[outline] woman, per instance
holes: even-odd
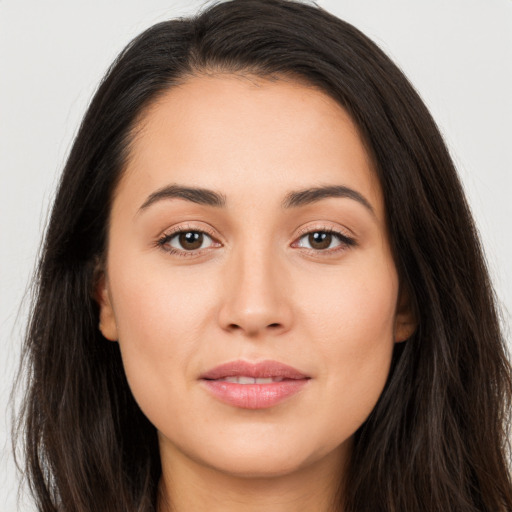
[[[489,281],[474,226],[450,157],[429,113],[403,75],[380,50],[356,29],[318,8],[282,0],[236,0],[211,7],[196,18],[159,23],[133,41],[112,66],[92,102],[71,151],[56,198],[39,269],[38,292],[25,345],[31,378],[24,411],[27,470],[40,511],[186,510],[359,511],[512,511],[512,486],[506,458],[507,426],[512,384]]]

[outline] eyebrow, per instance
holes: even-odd
[[[311,204],[327,198],[346,198],[354,200],[358,202],[366,208],[371,214],[375,216],[374,209],[368,200],[361,194],[355,190],[345,186],[339,185],[327,185],[312,188],[308,188],[288,193],[285,197],[281,205],[285,209],[295,208]],[[180,198],[198,204],[221,208],[226,206],[227,200],[224,194],[211,190],[198,187],[192,187],[173,184],[164,187],[150,194],[146,200],[139,209],[139,212],[143,211],[156,202],[166,199]]]
[[[146,200],[139,209],[139,212],[146,209],[154,203],[161,200],[167,199],[178,198],[199,204],[216,207],[224,207],[226,204],[226,198],[223,194],[210,190],[202,188],[177,185],[170,185],[162,188],[149,195]]]
[[[346,198],[354,200],[358,202],[366,208],[371,214],[375,216],[375,212],[374,209],[368,200],[361,194],[355,190],[345,186],[339,185],[327,185],[295,191],[294,191],[287,194],[282,204],[283,208],[293,208],[302,206],[317,202],[323,199],[330,198]]]

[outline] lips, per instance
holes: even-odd
[[[264,361],[257,363],[252,363],[242,360],[222,364],[202,374],[199,378],[210,380],[215,380],[230,377],[234,377],[245,376],[255,378],[272,378],[295,379],[310,378],[298,370],[292,367],[276,361]]]
[[[206,389],[217,399],[232,406],[245,409],[261,409],[275,406],[303,389],[310,380],[309,376],[292,367],[276,361],[266,361],[255,363],[240,360],[220,365],[200,375],[200,379]]]

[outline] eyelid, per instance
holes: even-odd
[[[184,224],[179,224],[175,226],[169,228],[163,231],[158,237],[159,240],[164,237],[168,237],[174,235],[178,233],[191,231],[192,232],[199,232],[204,233],[210,236],[212,238],[217,240],[218,236],[212,228],[206,225],[197,225],[189,223]]]
[[[295,238],[296,239],[303,237],[304,235],[316,232],[326,232],[336,234],[340,236],[341,238],[355,242],[356,238],[352,232],[352,231],[347,229],[340,226],[336,226],[324,224],[319,224],[311,225],[311,224],[304,227],[300,228]]]

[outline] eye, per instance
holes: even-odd
[[[214,246],[214,242],[211,236],[204,232],[199,230],[182,230],[163,236],[158,242],[159,246],[171,253],[184,253],[202,250]]]
[[[325,229],[321,230],[317,230],[308,232],[300,237],[294,246],[309,249],[316,251],[323,251],[341,249],[355,245],[355,240],[344,235],[336,231],[329,229]]]

